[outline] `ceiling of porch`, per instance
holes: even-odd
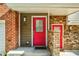
[[[8,7],[14,10],[25,13],[48,13],[48,12],[52,15],[67,15],[77,11],[79,11],[79,3],[74,3],[76,4],[70,3],[71,4],[67,3],[60,3],[62,4],[58,3],[44,3],[46,4],[42,3],[43,4],[39,3],[7,3]]]

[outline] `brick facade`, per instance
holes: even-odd
[[[19,15],[18,12],[9,9],[8,12],[5,12],[5,9],[2,4],[2,6],[0,5],[0,8],[2,8],[2,10],[0,10],[0,14],[1,12],[5,12],[5,14],[4,15],[0,17],[1,20],[5,20],[5,36],[7,36],[5,38],[6,41],[5,41],[5,50],[8,51],[17,48],[19,45],[18,45],[18,25],[19,23],[18,22],[19,22],[19,16],[18,16]],[[4,10],[2,11],[2,10]],[[5,6],[6,7],[6,6]],[[3,8],[2,7],[3,7]]]
[[[18,27],[19,23],[19,13],[15,11],[10,9],[4,4],[0,4],[0,20],[5,20],[5,25],[6,23],[5,28],[5,36],[6,34],[5,39],[6,40],[5,43],[6,47],[5,45],[6,50],[5,48],[6,52],[7,51],[17,48],[19,45],[18,41],[19,43],[19,37],[18,39],[19,34],[18,30],[19,32],[19,25]],[[53,23],[57,24],[62,23],[64,26],[64,46],[65,48],[63,49],[69,49],[69,50],[73,49],[71,50],[75,49],[79,49],[79,39],[78,35],[79,35],[79,26],[72,26],[70,27],[78,28],[76,30],[78,30],[78,31],[74,32],[72,31],[76,31],[75,30],[71,30],[70,32],[69,28],[70,26],[66,25],[66,19],[67,21],[66,16],[54,16],[52,17],[51,15],[50,20],[50,25]],[[51,27],[50,28],[51,30]]]
[[[0,3],[0,17],[8,11],[9,9],[7,6],[7,5]]]
[[[79,25],[68,25],[64,34],[64,49],[69,50],[79,50]]]
[[[50,19],[50,25],[54,23],[55,24],[57,24],[62,23],[64,26],[64,34],[63,38],[64,42],[64,48],[62,49],[67,50],[79,50],[79,25],[67,25],[66,20],[67,22],[67,20],[66,16],[51,16]]]

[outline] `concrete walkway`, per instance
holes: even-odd
[[[33,47],[22,47],[18,48],[14,50],[11,51],[24,51],[24,56],[49,56],[50,55],[47,49],[36,49]],[[79,56],[79,50],[65,50],[64,52],[60,52],[60,56]]]
[[[47,49],[36,49],[33,47],[21,47],[14,50],[15,51],[24,51],[25,52],[24,56],[49,56],[49,53]]]
[[[60,52],[60,56],[79,56],[79,50],[65,50],[64,52]]]

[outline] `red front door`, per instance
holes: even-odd
[[[46,46],[46,17],[33,17],[33,46]]]
[[[53,32],[56,30],[58,30],[60,34],[60,48],[62,48],[62,39],[63,33],[62,35],[63,31],[63,28],[61,24],[52,24],[52,27],[51,28]]]

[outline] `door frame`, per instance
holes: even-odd
[[[46,48],[47,46],[47,16],[31,16],[31,45],[33,48],[33,17],[45,17],[46,19]]]
[[[52,25],[62,25],[62,43],[63,41],[62,46],[62,50],[64,47],[64,40],[63,35],[64,37],[64,25],[62,24],[51,24],[51,32],[52,30]]]
[[[19,30],[18,36],[19,40],[18,42],[19,48],[21,45],[21,41],[20,43],[21,37],[20,39],[21,35],[20,37],[21,31],[21,27],[20,29],[21,22],[20,24],[21,20],[21,13],[19,11],[19,21],[18,19],[19,23],[18,25],[19,27],[18,31]]]

